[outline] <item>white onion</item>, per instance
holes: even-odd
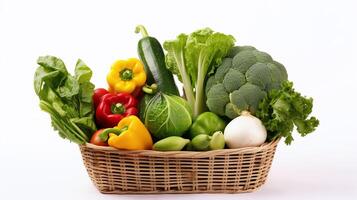
[[[267,133],[266,129],[262,123],[259,119],[253,116],[247,111],[243,111],[241,115],[230,122],[225,128],[224,133],[225,141],[228,147],[232,149],[236,148],[249,147],[258,146],[264,143],[267,137]]]

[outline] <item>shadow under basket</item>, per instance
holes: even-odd
[[[279,139],[269,143],[265,143],[258,147],[252,147],[236,149],[227,149],[201,152],[185,151],[163,152],[149,150],[131,151],[118,150],[110,147],[101,147],[90,144],[80,145],[80,149],[85,167],[92,181],[101,193],[119,194],[170,193],[234,193],[251,192],[256,190],[262,186],[266,181]]]

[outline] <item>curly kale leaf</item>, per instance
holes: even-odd
[[[268,94],[259,105],[259,108],[256,115],[262,121],[269,133],[268,135],[268,139],[272,140],[278,137],[285,137],[285,143],[289,145],[293,141],[292,132],[295,126],[297,128],[297,132],[302,136],[305,136],[310,133],[314,131],[319,124],[319,120],[315,117],[308,117],[312,111],[313,103],[313,99],[304,97],[293,89],[293,83],[288,81],[283,82],[280,90],[271,90]]]

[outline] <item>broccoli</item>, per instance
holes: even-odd
[[[269,54],[262,52],[251,46],[236,46],[231,49],[227,57],[223,59],[222,63],[208,79],[206,85],[205,91],[207,98],[206,103],[210,111],[222,116],[226,116],[232,119],[240,115],[241,111],[246,110],[250,111],[253,115],[256,112],[260,102],[272,89],[280,89],[281,83],[287,80],[287,71],[283,65],[273,60]]]

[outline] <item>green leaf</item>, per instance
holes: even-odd
[[[40,65],[37,69],[35,73],[34,80],[34,85],[36,94],[39,94],[40,90],[41,90],[44,83],[53,90],[57,90],[57,88],[62,86],[66,81],[68,76],[69,76],[66,68],[62,60],[52,56],[46,56],[42,57],[38,57],[37,63]]]
[[[52,82],[52,80],[56,80],[58,76],[61,73],[58,71],[49,71],[44,68],[45,67],[39,66],[36,71],[34,77],[34,88],[37,95],[39,95],[42,89],[43,84],[46,80],[48,83],[46,83],[50,86],[53,85]]]
[[[168,51],[166,58],[166,62],[168,67],[174,74],[178,74],[181,81],[182,79],[185,94],[194,112],[195,117],[205,110],[205,83],[207,79],[207,75],[214,72],[216,66],[221,63],[223,58],[228,54],[229,50],[233,47],[235,39],[231,35],[227,35],[215,32],[207,27],[196,31],[188,35],[184,34],[180,34],[175,40],[169,41],[165,41],[164,45],[164,49]]]
[[[92,103],[92,97],[94,92],[94,88],[95,88],[94,84],[93,84],[89,82],[85,82],[81,84],[80,85],[80,99],[82,102],[91,103]]]
[[[72,76],[69,75],[65,81],[63,85],[57,88],[56,91],[60,96],[60,97],[65,98],[71,98],[73,96],[78,94],[79,92],[79,84],[76,79]]]
[[[180,80],[182,80],[182,76],[190,76],[187,73],[183,74],[183,70],[187,70],[186,69],[184,58],[184,49],[186,44],[187,36],[188,35],[183,34],[179,34],[175,40],[169,40],[164,42],[163,46],[166,51],[167,51],[166,58],[166,65],[169,70],[174,74],[178,76]]]
[[[87,115],[93,114],[93,107],[92,103],[81,102],[80,105],[80,112],[79,116],[82,117],[89,116]]]
[[[75,77],[79,84],[89,82],[92,76],[92,70],[80,59],[79,58],[76,64],[75,71]]]
[[[39,66],[36,70],[34,77],[34,88],[36,93],[40,99],[40,108],[51,115],[51,122],[54,128],[62,138],[66,138],[73,142],[80,144],[87,142],[96,128],[94,121],[94,110],[92,102],[92,97],[94,86],[90,81],[93,72],[79,59],[76,66],[75,76],[69,74],[63,62],[58,58],[50,56],[39,57],[38,62]]]
[[[279,137],[285,137],[285,143],[290,145],[293,140],[292,133],[295,126],[297,128],[297,132],[302,136],[305,136],[310,133],[314,131],[319,124],[318,118],[312,117],[308,118],[312,111],[313,103],[312,99],[304,97],[293,89],[293,83],[287,81],[283,82],[280,90],[272,90],[263,100],[259,105],[259,108],[256,116],[261,119],[268,131],[268,138],[273,139]]]
[[[79,112],[81,117],[84,117],[89,116],[89,115],[94,113],[94,109],[92,101],[92,97],[94,92],[94,88],[95,88],[94,84],[93,84],[89,82],[83,82],[80,86],[79,96],[78,96],[80,104],[79,106],[80,112]]]
[[[37,63],[41,66],[45,68],[46,70],[51,71],[58,71],[62,73],[64,74],[62,75],[67,75],[68,73],[66,68],[65,65],[62,60],[56,57],[52,56],[42,56],[38,58]]]
[[[213,67],[216,66],[222,62],[222,58],[228,54],[229,50],[233,47],[235,39],[231,36],[220,33],[214,33],[210,28],[205,28],[192,33],[188,36],[187,41],[185,48],[185,54],[186,64],[193,83],[196,84],[198,77],[198,71],[202,72],[202,76],[206,76],[207,72],[213,70]]]

